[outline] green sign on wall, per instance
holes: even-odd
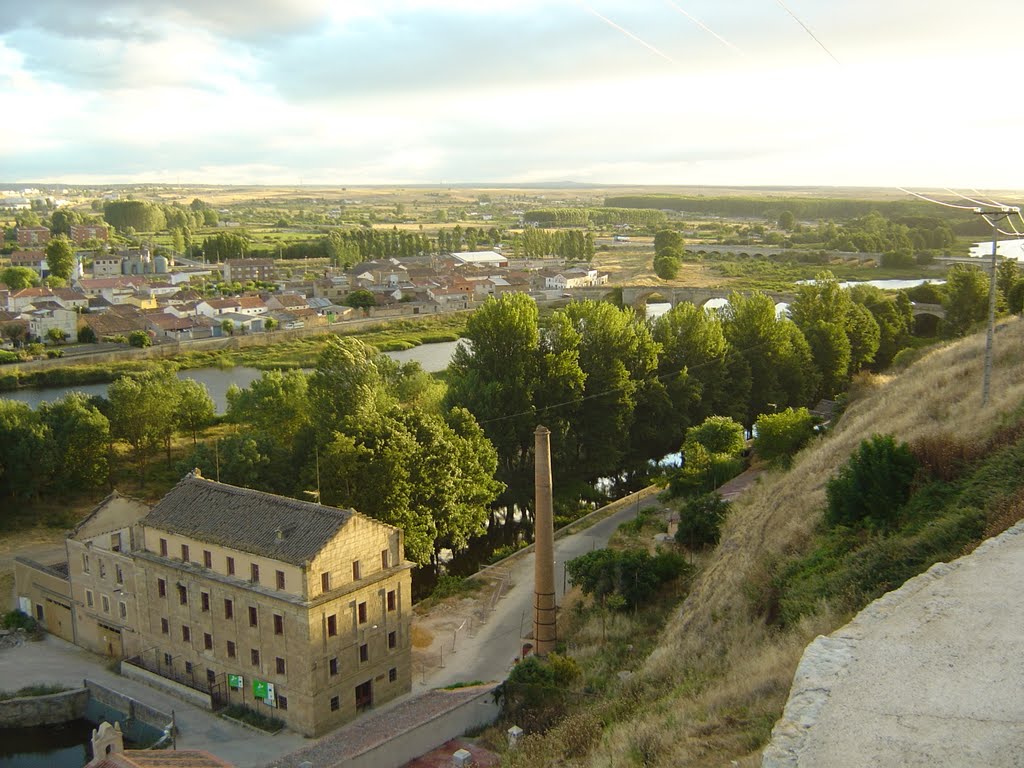
[[[268,683],[265,681],[253,679],[252,684],[253,696],[260,699],[266,698],[268,694]]]
[[[233,689],[241,689],[244,683],[242,675],[229,674],[227,677],[229,687]]]

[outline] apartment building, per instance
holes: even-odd
[[[148,670],[211,692],[216,698],[253,707],[271,707],[292,729],[309,736],[319,735],[355,716],[358,711],[387,701],[411,689],[411,565],[404,560],[402,531],[349,510],[342,510],[213,482],[193,473],[187,476],[155,506],[142,522],[142,547],[134,553],[140,610],[139,627],[146,650],[139,660]]]

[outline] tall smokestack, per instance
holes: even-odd
[[[535,491],[536,495],[535,526],[535,589],[533,619],[535,654],[545,656],[554,650],[556,639],[556,608],[555,604],[552,479],[550,457],[550,432],[546,427],[538,426],[535,433]]]

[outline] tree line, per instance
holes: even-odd
[[[642,227],[655,227],[663,224],[666,219],[664,212],[655,210],[645,210],[630,206],[616,207],[607,206],[603,208],[560,207],[536,209],[525,211],[522,219],[526,225],[549,227],[577,227],[626,225]]]

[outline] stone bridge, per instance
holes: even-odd
[[[946,315],[945,310],[941,304],[932,304],[912,302],[912,313],[914,317],[925,315],[931,315],[943,320]]]
[[[624,286],[621,288],[623,305],[641,308],[653,297],[675,306],[680,303],[691,303],[701,307],[713,299],[725,299],[735,291],[708,288],[654,286]],[[616,289],[608,286],[591,288],[577,288],[567,291],[575,299],[605,300],[610,299]],[[781,302],[788,303],[795,299],[795,294],[764,291],[777,304]]]

